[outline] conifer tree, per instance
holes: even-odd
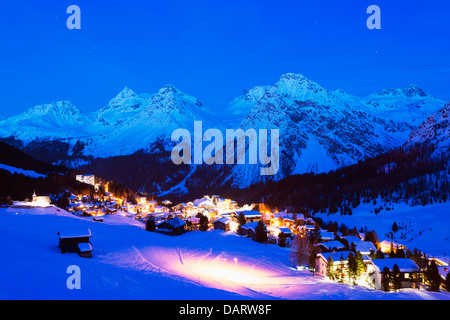
[[[278,245],[281,247],[286,247],[287,243],[286,245],[286,237],[282,236],[279,236],[278,239]]]
[[[357,263],[355,258],[352,252],[351,251],[348,255],[347,261],[346,272],[348,276],[349,280],[353,281],[354,284],[356,280],[357,267]]]
[[[327,260],[327,265],[326,274],[329,279],[334,280],[335,280],[335,272],[333,266],[334,262],[332,257],[330,255]]]
[[[432,260],[429,265],[427,269],[426,268],[425,276],[430,286],[430,291],[434,291],[438,292],[442,281],[442,279],[440,275],[436,264],[434,260]]]
[[[381,280],[381,286],[383,291],[388,292],[390,291],[391,278],[391,274],[389,269],[386,266],[383,270]]]
[[[360,251],[357,251],[355,256],[356,264],[356,276],[359,277],[361,276],[365,269],[365,265],[363,257]]]
[[[246,220],[243,212],[240,212],[237,218],[237,220],[238,226],[237,231],[239,235],[242,235],[242,231],[241,227],[246,223]]]
[[[449,274],[448,272],[444,281],[444,286],[447,291],[450,292],[450,271]]]
[[[381,250],[379,249],[378,249],[375,254],[374,259],[384,259],[385,257],[385,256]]]
[[[152,232],[154,232],[156,228],[156,225],[154,219],[148,219],[146,223],[146,230]]]
[[[260,243],[263,243],[267,241],[267,233],[265,224],[261,221],[260,220],[255,228],[255,240]]]
[[[202,214],[201,214],[199,222],[199,230],[202,231],[207,231],[208,229],[209,220],[208,217]]]
[[[309,264],[309,269],[313,271],[313,275],[315,275],[316,267],[317,250],[316,247],[312,246],[310,247]]]
[[[394,264],[392,272],[392,282],[393,286],[396,291],[400,290],[402,287],[402,285],[400,277],[400,270],[397,264]]]

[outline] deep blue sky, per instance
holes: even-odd
[[[0,116],[6,117],[15,115],[34,105],[59,100],[69,100],[83,110],[89,112],[101,108],[126,85],[138,93],[153,93],[169,83],[212,107],[221,107],[252,86],[274,84],[284,72],[301,73],[328,89],[342,88],[350,93],[363,96],[386,87],[404,87],[412,82],[437,97],[450,101],[450,1],[350,0],[331,1],[276,0],[201,0],[128,1],[106,0],[3,0],[0,7]],[[367,30],[367,7],[372,4],[380,6],[382,13],[382,30]],[[82,30],[67,30],[67,6],[77,4],[81,8]]]

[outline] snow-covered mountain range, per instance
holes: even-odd
[[[402,145],[424,120],[444,107],[444,101],[426,94],[423,90],[414,85],[399,89],[385,89],[365,97],[357,97],[340,90],[330,91],[301,75],[285,74],[273,86],[259,86],[246,90],[228,105],[218,110],[213,110],[204,105],[197,99],[168,84],[154,94],[137,94],[126,87],[105,106],[96,112],[85,113],[67,101],[56,102],[31,108],[22,114],[8,119],[0,120],[0,138],[23,149],[40,148],[57,143],[59,151],[63,150],[65,157],[55,152],[52,161],[75,165],[86,164],[86,160],[78,161],[84,157],[101,158],[130,155],[138,151],[148,154],[159,152],[169,152],[174,144],[170,139],[172,132],[179,128],[188,129],[192,134],[194,121],[203,121],[203,130],[216,127],[225,133],[225,129],[279,129],[280,139],[280,171],[273,178],[277,180],[293,174],[309,172],[324,172],[355,163]],[[236,165],[226,170],[234,186],[244,187],[261,180],[260,165]]]
[[[439,110],[431,115],[417,128],[412,132],[409,139],[407,143],[408,145],[416,143],[420,143],[429,142],[435,145],[437,150],[441,152],[450,151],[450,102],[448,102],[443,109]]]

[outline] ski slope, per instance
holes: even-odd
[[[449,293],[432,293],[414,290],[404,290],[398,293],[386,293],[365,288],[334,283],[313,275],[308,271],[298,271],[289,267],[289,249],[276,246],[260,244],[246,238],[219,231],[191,232],[175,237],[145,231],[141,223],[119,215],[104,216],[104,222],[94,222],[87,218],[76,217],[60,209],[52,207],[30,209],[0,208],[0,241],[2,245],[2,262],[0,266],[0,299],[138,299],[171,300],[186,299],[195,300],[260,299],[450,299]],[[89,229],[92,233],[93,257],[89,260],[70,253],[61,254],[58,248],[58,231]],[[81,272],[81,289],[67,289],[66,282],[69,276],[66,271],[70,265],[79,265]]]

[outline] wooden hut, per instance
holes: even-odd
[[[92,246],[90,242],[90,238],[92,235],[90,229],[86,231],[80,232],[58,232],[59,238],[59,247],[62,254],[67,252],[72,253],[77,253],[83,257],[91,257]]]
[[[185,232],[186,230],[186,222],[181,219],[177,217],[170,219],[166,221],[164,221],[156,225],[156,230],[154,231],[170,235],[179,235]]]

